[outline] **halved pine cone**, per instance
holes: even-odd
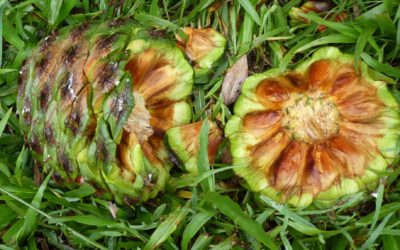
[[[309,59],[292,71],[281,73],[276,69],[252,76],[245,81],[242,88],[242,93],[234,107],[235,114],[228,122],[225,131],[231,143],[231,151],[237,174],[244,178],[251,189],[273,198],[280,202],[287,202],[297,207],[305,207],[313,203],[322,206],[332,205],[341,197],[375,187],[379,176],[393,160],[397,153],[397,144],[399,137],[400,116],[398,110],[399,106],[384,82],[374,80],[370,78],[366,64],[360,64],[358,71],[354,67],[354,56],[343,54],[336,48],[328,47],[319,50]]]
[[[193,69],[173,40],[151,39],[151,31],[140,28],[134,23],[128,21],[114,22],[82,24],[76,27],[68,27],[58,35],[46,38],[24,66],[19,89],[18,108],[22,130],[35,155],[36,159],[43,163],[43,173],[54,169],[54,176],[65,183],[82,182],[90,182],[103,193],[112,193],[118,202],[144,201],[155,196],[164,186],[169,176],[169,170],[172,165],[168,160],[169,155],[163,142],[165,130],[191,121],[191,106],[185,101],[191,92],[193,83]]]

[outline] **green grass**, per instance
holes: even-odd
[[[39,184],[34,178],[35,164],[20,132],[15,107],[19,70],[23,62],[40,40],[59,28],[87,20],[103,20],[119,17],[128,17],[155,28],[166,30],[171,37],[183,26],[212,27],[223,33],[228,40],[226,55],[209,79],[197,79],[193,93],[194,121],[205,117],[208,113],[224,122],[231,116],[231,108],[224,105],[219,93],[224,73],[242,54],[248,54],[251,74],[273,67],[292,68],[320,46],[333,45],[346,52],[353,53],[373,69],[375,77],[389,82],[396,97],[400,101],[400,94],[397,83],[400,76],[400,1],[333,1],[337,5],[330,13],[335,15],[343,11],[347,13],[347,20],[341,23],[330,21],[311,13],[304,15],[311,23],[291,23],[287,15],[291,7],[299,5],[300,1],[258,1],[250,0],[228,1],[203,0],[199,1],[142,0],[134,1],[102,0],[28,0],[24,1],[0,0],[0,141],[0,249],[135,249],[139,247],[145,249],[275,249],[283,248],[290,249],[400,249],[400,184],[397,180],[399,173],[395,164],[382,176],[381,183],[375,192],[355,195],[337,206],[324,210],[295,210],[248,191],[239,184],[238,178],[233,175],[232,166],[220,164],[215,168],[209,165],[206,153],[207,126],[202,127],[202,151],[198,156],[200,173],[198,177],[180,176],[178,171],[164,193],[145,204],[132,207],[117,205],[111,202],[98,199],[93,188],[86,184],[75,190],[59,189],[48,176]],[[318,25],[326,25],[326,32],[317,32]],[[188,191],[192,198],[185,198]]]

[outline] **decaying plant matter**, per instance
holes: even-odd
[[[336,48],[328,47],[319,50],[309,59],[292,71],[282,73],[277,69],[272,69],[264,73],[252,76],[244,82],[241,95],[235,105],[235,114],[227,124],[225,131],[231,143],[231,151],[237,174],[244,178],[250,188],[275,199],[281,202],[286,201],[297,207],[305,207],[312,203],[324,206],[334,203],[339,198],[376,185],[379,175],[392,161],[396,153],[396,146],[399,136],[400,117],[397,103],[384,82],[374,80],[369,77],[366,65],[361,64],[355,69],[353,56],[343,54]]]
[[[152,36],[152,32],[129,21],[114,20],[106,23],[85,23],[75,27],[69,27],[46,38],[32,55],[22,70],[19,91],[18,111],[26,141],[31,147],[44,172],[54,171],[53,177],[57,181],[65,184],[89,182],[99,189],[99,193],[113,194],[117,201],[130,204],[153,197],[163,188],[168,178],[171,165],[164,141],[165,131],[175,126],[189,123],[191,119],[191,107],[186,101],[192,90],[194,70],[174,41]],[[207,60],[212,61],[219,57],[215,57]]]

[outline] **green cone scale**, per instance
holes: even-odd
[[[374,80],[369,76],[367,66],[361,62],[358,69],[354,69],[354,57],[340,52],[336,47],[326,47],[315,52],[312,57],[291,71],[281,73],[277,68],[250,77],[243,83],[242,92],[234,107],[234,115],[226,125],[225,132],[231,143],[231,152],[236,173],[245,179],[248,186],[255,191],[268,196],[279,202],[287,202],[296,207],[306,207],[312,204],[321,207],[331,206],[342,197],[375,187],[380,175],[398,154],[396,145],[399,138],[400,117],[397,103],[384,82]]]
[[[185,52],[187,56],[192,62],[194,66],[196,78],[199,78],[208,74],[215,65],[216,61],[221,58],[225,50],[226,42],[226,38],[221,34],[213,29],[209,28],[199,29],[187,27],[182,30],[188,38],[186,40],[178,36],[177,35],[178,44]]]
[[[194,71],[185,56],[173,41],[160,38],[152,38],[151,31],[141,28],[132,22],[117,20],[103,23],[87,23],[74,27],[68,27],[46,38],[27,61],[21,72],[21,81],[17,106],[26,142],[31,146],[35,157],[42,167],[44,173],[54,169],[54,178],[62,183],[87,182],[92,184],[103,193],[112,194],[118,202],[131,204],[154,197],[164,186],[169,176],[170,165],[167,150],[163,142],[165,131],[172,127],[189,123],[191,118],[191,107],[186,101],[192,89]]]
[[[190,173],[198,173],[197,157],[200,149],[200,132],[204,121],[197,122],[174,127],[170,129],[166,132],[166,137],[168,145],[178,158],[183,165],[185,170]],[[209,127],[208,132],[208,156],[210,164],[214,163],[219,147],[222,142],[223,138],[222,132],[219,128],[216,123],[208,120],[206,121]]]

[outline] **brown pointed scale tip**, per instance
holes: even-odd
[[[319,50],[310,58],[293,71],[282,73],[274,69],[251,77],[244,82],[242,92],[234,108],[235,114],[228,122],[225,132],[231,143],[231,153],[237,174],[244,178],[252,189],[281,202],[287,202],[298,207],[306,207],[312,203],[323,206],[335,203],[341,197],[374,187],[378,179],[378,173],[383,171],[393,160],[397,153],[396,144],[399,138],[398,128],[400,123],[397,103],[384,82],[372,80],[369,76],[367,65],[361,64],[358,72],[354,67],[354,56],[343,54],[336,48],[328,47]]]

